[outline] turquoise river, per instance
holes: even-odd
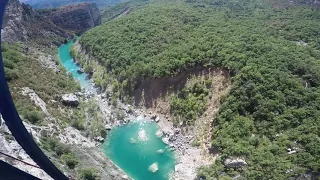
[[[168,180],[170,172],[174,171],[175,162],[174,157],[174,153],[168,149],[167,145],[162,142],[162,140],[155,135],[159,127],[156,123],[142,120],[137,121],[132,121],[127,125],[115,128],[109,132],[105,142],[102,146],[102,149],[108,158],[114,162],[118,166],[129,176],[133,179],[138,180]],[[80,74],[76,71],[81,68],[76,65],[71,56],[69,50],[73,43],[71,40],[70,42],[59,47],[58,53],[61,64],[65,67],[67,71],[73,75],[74,79],[78,81],[83,89],[92,89],[92,83],[86,78],[87,74]]]

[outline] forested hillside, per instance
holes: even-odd
[[[101,10],[101,13],[102,21],[105,22],[116,18],[129,13],[151,2],[153,0],[136,0],[132,1],[127,1],[113,6],[107,7]]]
[[[121,87],[126,91],[130,91],[136,88],[145,77],[160,77],[173,76],[195,65],[210,66],[217,66],[230,70],[232,77],[232,88],[227,96],[223,99],[218,116],[214,117],[214,135],[212,139],[212,146],[222,153],[213,166],[202,168],[199,172],[199,177],[208,179],[233,177],[239,175],[247,179],[285,179],[306,175],[316,174],[320,172],[320,70],[320,39],[319,35],[320,27],[320,11],[311,6],[298,6],[285,2],[245,0],[241,1],[231,0],[226,1],[220,0],[188,1],[180,1],[152,3],[125,16],[108,22],[87,32],[81,37],[80,42],[93,56],[101,61],[108,68],[108,74],[104,78],[114,77],[121,83]],[[246,160],[247,166],[235,168],[228,168],[224,162],[227,157],[238,157]]]

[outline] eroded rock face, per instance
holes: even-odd
[[[74,94],[70,93],[72,94],[66,94],[62,96],[62,103],[67,106],[71,106],[75,107],[79,105],[79,101],[78,97]]]
[[[21,4],[18,0],[9,0],[8,4],[7,4],[3,23],[1,33],[1,37],[2,41],[9,42],[16,42],[21,41],[21,42],[29,40],[42,40],[46,38],[48,39],[53,38],[71,38],[72,36],[71,34],[52,23],[52,21],[43,16],[37,11],[33,10],[31,6],[25,4]]]
[[[29,96],[31,100],[32,101],[34,102],[36,106],[40,107],[43,112],[47,115],[49,116],[50,115],[46,107],[46,103],[36,94],[34,90],[33,90],[28,87],[23,87],[21,93],[21,94],[25,96]]]
[[[80,4],[72,5],[61,7],[52,11],[48,14],[53,23],[58,26],[62,28],[73,32],[77,34],[81,34],[89,29],[101,24],[101,19],[100,12],[98,6],[94,3],[84,3]]]
[[[20,4],[18,0],[10,0],[7,5],[5,12],[5,15],[3,21],[3,26],[2,24],[3,29],[1,30],[1,34],[2,40],[12,42],[10,41],[15,41],[24,40],[27,38],[26,35],[26,31],[24,27],[23,27],[21,23],[23,19],[22,20],[23,10],[22,5]],[[20,29],[20,33],[15,36],[14,36],[17,31],[19,31]]]

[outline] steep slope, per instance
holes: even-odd
[[[283,179],[303,177],[315,178],[319,172],[320,147],[319,134],[320,121],[318,117],[320,110],[318,106],[320,97],[319,50],[319,11],[309,6],[286,6],[282,9],[272,5],[273,1],[234,0],[224,1],[219,0],[202,1],[168,2],[150,4],[127,15],[107,22],[85,33],[79,41],[82,50],[106,68],[106,72],[99,71],[98,81],[102,87],[109,82],[113,82],[113,96],[118,96],[124,100],[133,98],[129,96],[147,80],[173,77],[196,66],[209,67],[219,67],[228,71],[232,77],[232,86],[228,95],[221,98],[219,112],[214,118],[211,151],[220,154],[214,165],[202,169],[199,173],[199,179],[231,178],[235,177],[249,179]],[[182,90],[174,96],[171,105],[175,119],[182,120],[186,125],[191,124],[204,111],[198,100],[206,99],[207,91],[205,85],[199,84],[193,87]],[[86,67],[93,66],[79,56],[78,60]]]
[[[43,15],[52,21],[55,25],[71,32],[73,32],[77,34],[80,34],[96,26],[101,24],[101,19],[99,9],[96,4],[92,3],[81,3],[83,4],[70,5],[54,9],[45,10],[41,11]]]
[[[84,3],[75,5],[71,5],[56,9],[48,9],[39,11],[32,9],[31,6],[21,3],[17,0],[10,0],[7,7],[1,32],[2,40],[6,42],[24,42],[28,41],[34,44],[48,45],[53,44],[59,45],[67,39],[73,38],[74,33],[80,34],[91,28],[101,24],[101,19],[99,9],[96,4],[88,3]]]
[[[92,139],[98,136],[105,136],[103,113],[92,100],[88,100],[80,91],[80,85],[58,64],[57,47],[67,38],[74,36],[68,31],[58,27],[48,18],[38,11],[34,11],[30,6],[22,4],[14,0],[10,0],[6,10],[5,23],[2,30],[3,39],[2,48],[3,61],[5,74],[10,88],[15,105],[24,124],[27,129],[41,148],[57,167],[69,177],[73,179],[84,179],[88,178],[103,179],[128,179],[120,169],[107,159],[101,150],[97,147],[99,143]],[[0,148],[2,152],[30,163],[36,165],[15,140],[0,115]],[[0,155],[0,159],[5,161],[33,175],[42,179],[51,179],[47,174],[40,169],[32,167],[6,156]],[[63,102],[63,96],[78,92],[77,101],[78,107],[70,107]],[[76,20],[82,21],[81,17]]]
[[[10,0],[6,8],[6,11],[1,31],[1,35],[2,41],[10,42],[25,41],[31,40],[34,42],[38,42],[44,44],[48,43],[42,41],[45,39],[49,39],[53,42],[60,44],[63,40],[71,37],[72,35],[64,30],[55,25],[49,20],[42,16],[37,12],[32,9],[29,5],[22,4],[17,0]]]
[[[123,173],[107,159],[92,139],[99,135],[95,132],[97,123],[101,127],[102,122],[101,113],[92,102],[88,101],[80,102],[78,107],[74,108],[64,105],[61,100],[62,95],[79,91],[79,85],[69,76],[62,67],[48,68],[45,62],[55,61],[55,55],[49,55],[51,50],[43,47],[41,52],[36,49],[29,46],[28,50],[24,44],[12,44],[2,43],[2,51],[4,60],[5,72],[15,105],[26,127],[41,148],[64,173],[73,178],[80,179],[84,171],[90,174],[94,177],[104,179],[126,179],[121,177]],[[0,146],[3,147],[4,152],[14,157],[18,157],[22,160],[35,164],[14,139],[4,123],[0,123]],[[1,155],[0,159],[4,160],[15,166],[40,178],[50,179],[42,170],[35,168],[31,168],[24,164]],[[89,109],[95,109],[95,116],[87,113]],[[84,136],[80,130],[86,131],[87,136]],[[89,125],[83,126],[88,122],[92,123]],[[79,99],[85,100],[80,95]]]

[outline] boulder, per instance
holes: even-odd
[[[84,69],[81,68],[76,71],[80,74],[83,74],[84,73]]]
[[[106,126],[105,124],[105,130],[111,131],[110,130],[112,129],[111,125],[107,124]]]
[[[175,134],[179,134],[181,130],[180,128],[175,128],[174,131]]]
[[[169,144],[169,138],[162,138],[162,140],[165,144]]]
[[[75,95],[79,97],[80,97],[84,94],[81,92],[76,92]]]
[[[246,161],[244,159],[238,158],[228,158],[224,161],[224,165],[229,168],[237,168],[242,167],[247,165]]]
[[[295,150],[291,150],[293,151],[289,151],[288,154],[291,155],[289,154],[294,154],[298,152]]]
[[[103,143],[104,142],[104,138],[100,136],[93,138],[98,142]]]
[[[161,138],[163,136],[163,132],[161,130],[157,130],[155,134],[158,138]]]
[[[79,101],[78,97],[74,94],[70,93],[72,94],[66,94],[62,96],[62,103],[67,106],[71,106],[76,107],[79,105]]]
[[[126,175],[122,175],[121,178],[124,179],[128,179],[130,178]]]
[[[153,114],[151,117],[152,120],[156,120],[157,116],[156,114]]]
[[[137,143],[135,139],[134,138],[130,138],[130,143],[132,144],[136,144]]]
[[[171,142],[176,141],[176,136],[174,134],[170,134],[169,137],[169,141]]]
[[[150,165],[148,169],[149,171],[154,173],[158,171],[159,170],[158,165],[158,163],[157,162],[153,163],[152,165]]]
[[[158,154],[163,154],[164,153],[164,149],[160,149],[158,150],[157,151]]]

